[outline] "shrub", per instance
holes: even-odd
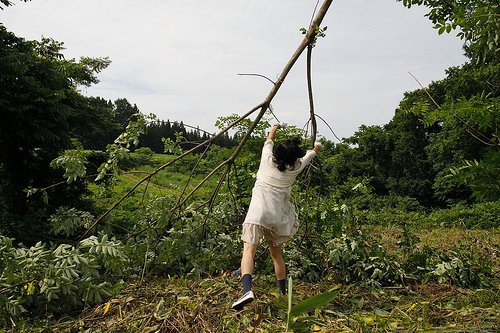
[[[379,287],[383,285],[392,285],[400,282],[404,274],[398,262],[389,256],[380,245],[374,244],[372,240],[365,236],[359,230],[351,235],[344,234],[340,237],[333,239],[327,243],[328,252],[328,259],[332,269],[338,271],[343,283],[361,283]]]
[[[324,255],[324,251],[319,248],[318,245],[306,240],[302,237],[296,237],[289,241],[284,248],[284,257],[287,267],[288,275],[295,279],[305,280],[309,282],[318,282],[325,273],[326,269]]]
[[[84,304],[96,304],[111,296],[113,292],[113,285],[102,278],[102,273],[119,274],[126,265],[127,260],[121,244],[115,241],[110,241],[105,235],[99,238],[93,236],[80,242],[76,247],[68,244],[62,244],[52,248],[40,242],[33,246],[26,247],[21,244],[17,247],[12,244],[13,240],[0,235],[0,268],[2,272],[0,279],[0,285],[4,286],[0,295],[0,323],[7,325],[26,313],[40,314],[48,312],[61,313],[80,307]]]
[[[483,229],[496,228],[500,227],[500,201],[495,202],[479,203],[469,207],[465,206],[458,206],[443,210],[437,210],[428,215],[427,223],[434,226],[448,227],[459,226],[466,228],[472,228]]]

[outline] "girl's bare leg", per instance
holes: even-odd
[[[277,279],[278,280],[282,280],[286,278],[286,267],[282,256],[281,245],[277,246],[273,246],[272,242],[269,242],[269,247],[272,259],[274,263],[275,272]]]
[[[241,273],[243,288],[243,294],[234,304],[233,302],[232,308],[236,310],[240,310],[247,304],[253,301],[255,296],[252,291],[252,275],[254,267],[254,258],[257,247],[257,245],[249,244],[244,241],[243,253],[241,263]]]
[[[257,246],[258,245],[255,245],[244,242],[243,253],[241,263],[241,276],[243,276],[246,274],[252,274],[254,269],[254,257],[256,252]]]

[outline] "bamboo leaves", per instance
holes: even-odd
[[[287,325],[286,330],[291,329],[295,332],[310,332],[310,327],[314,324],[322,324],[318,318],[314,316],[298,317],[304,314],[310,313],[326,305],[336,298],[340,291],[319,294],[306,299],[294,306],[292,306],[293,284],[291,276],[288,281],[288,294]]]

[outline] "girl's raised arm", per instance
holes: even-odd
[[[270,140],[274,140],[277,129],[280,128],[280,124],[275,124],[272,128],[268,135],[267,139]]]

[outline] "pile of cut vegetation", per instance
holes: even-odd
[[[242,293],[239,277],[231,276],[230,271],[208,278],[167,277],[155,275],[132,278],[127,286],[116,295],[99,305],[85,307],[83,311],[57,318],[53,316],[34,318],[17,323],[16,330],[22,332],[230,332],[283,332],[287,330],[297,332],[388,332],[395,331],[490,332],[500,326],[500,270],[496,250],[500,249],[499,237],[495,231],[479,230],[422,230],[419,235],[420,242],[415,247],[439,248],[441,253],[449,251],[454,243],[464,241],[471,253],[480,253],[486,244],[490,250],[491,273],[488,286],[460,286],[449,279],[442,283],[435,279],[408,280],[407,285],[393,286],[383,286],[366,283],[341,283],[342,277],[335,273],[331,273],[318,282],[312,284],[297,280],[292,281],[291,304],[288,298],[278,297],[275,276],[257,273],[254,278],[255,301],[239,312],[231,309],[231,304]],[[370,232],[379,236],[380,243],[391,256],[399,245],[397,241],[403,238],[404,229],[373,227]],[[327,302],[321,305],[321,295],[335,295]]]
[[[175,278],[150,277],[146,280],[133,282],[118,296],[101,305],[86,309],[77,317],[46,318],[33,325],[19,325],[20,331],[49,332],[242,332],[246,331],[265,332],[285,332],[287,322],[287,300],[277,297],[272,276],[257,276],[255,283],[257,299],[240,312],[230,309],[230,305],[240,293],[239,279],[232,277],[220,277],[198,280]],[[496,288],[489,290],[474,290],[455,287],[448,284],[428,283],[401,289],[375,289],[358,286],[334,285],[326,281],[318,284],[300,283],[294,286],[293,305],[313,296],[333,290],[340,293],[332,302],[321,308],[293,319],[309,326],[307,331],[326,332],[354,332],[438,330],[444,332],[489,332],[500,325],[500,290]]]

